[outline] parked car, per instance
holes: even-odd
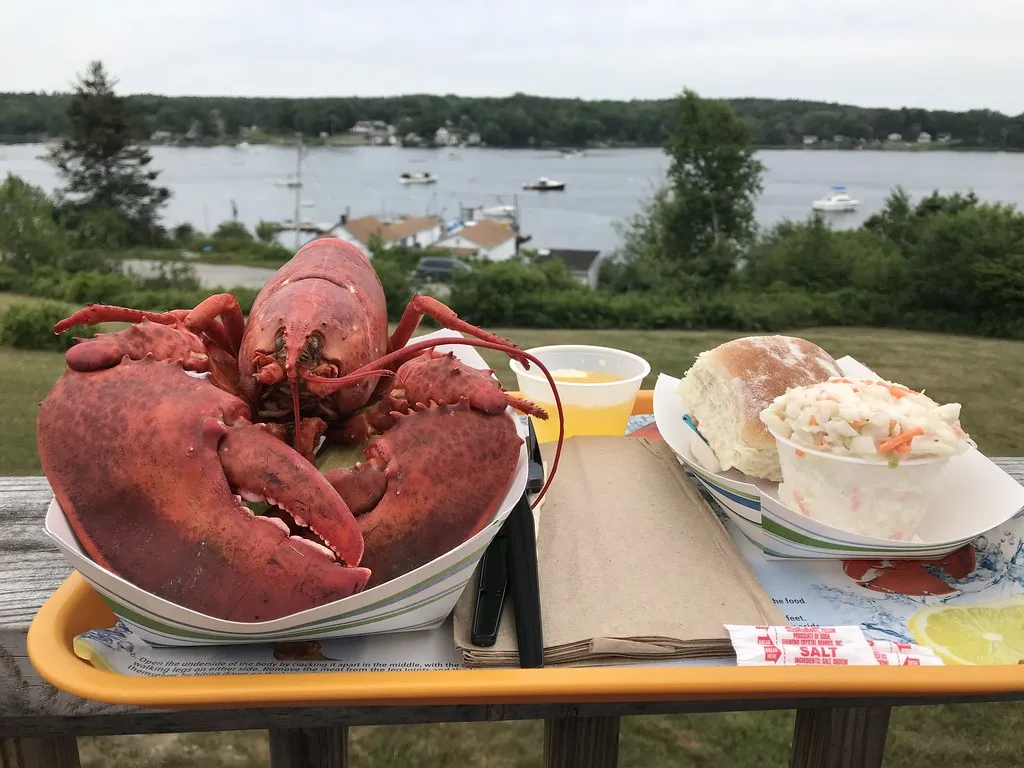
[[[465,269],[471,271],[472,267],[468,264],[456,258],[432,257],[425,257],[420,260],[416,268],[415,277],[421,279],[450,280],[457,269]]]

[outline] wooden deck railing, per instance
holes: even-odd
[[[37,676],[26,655],[26,632],[38,608],[71,572],[63,558],[42,532],[43,517],[53,494],[44,477],[0,478],[0,768],[66,768],[79,765],[76,736],[169,733],[262,729],[269,731],[271,765],[275,768],[343,766],[347,764],[347,726],[536,719],[545,719],[544,767],[611,768],[617,764],[619,717],[629,715],[781,709],[797,709],[791,763],[792,768],[876,768],[881,765],[891,706],[959,701],[986,701],[1024,698],[1024,693],[1004,696],[883,700],[632,702],[609,704],[550,703],[543,704],[382,707],[303,707],[214,710],[159,710],[103,704],[60,692]],[[1024,481],[1024,459],[994,460],[1019,481]]]

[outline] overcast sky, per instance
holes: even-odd
[[[403,0],[56,0],[40,3],[0,0],[0,91],[65,90],[90,59],[101,58],[120,82],[119,91],[201,95],[307,96],[388,95],[416,92],[505,95],[518,91],[542,95],[590,98],[659,98],[673,95],[686,85],[710,97],[803,98],[875,106],[919,106],[932,109],[992,108],[1016,115],[1024,111],[1024,0],[857,0],[848,4],[823,0],[502,0],[498,2]]]

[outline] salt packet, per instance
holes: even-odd
[[[887,640],[877,640],[869,639],[868,642],[875,653],[900,654],[907,654],[935,656],[935,652],[930,648],[907,642]]]
[[[875,658],[879,665],[886,666],[921,666],[944,665],[943,661],[935,654],[917,653],[888,653],[875,651]]]
[[[856,626],[771,626],[725,625],[737,656],[737,665],[767,665],[822,666],[879,665],[875,652],[860,628]]]
[[[872,648],[879,665],[898,666],[919,666],[944,665],[944,663],[931,648],[901,641],[881,640],[867,640]]]

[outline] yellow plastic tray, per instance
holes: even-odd
[[[853,698],[861,697],[986,696],[1024,692],[1024,665],[973,667],[942,666],[912,667],[783,668],[723,666],[693,667],[607,667],[379,672],[326,672],[163,677],[135,677],[100,670],[74,654],[73,638],[86,630],[112,627],[116,618],[85,580],[75,571],[43,605],[30,626],[27,639],[30,661],[41,676],[58,688],[84,698],[112,703],[162,708],[209,708],[288,705],[343,705],[356,706],[571,702],[608,702],[689,700]],[[638,395],[633,414],[651,413],[653,392],[645,390]]]

